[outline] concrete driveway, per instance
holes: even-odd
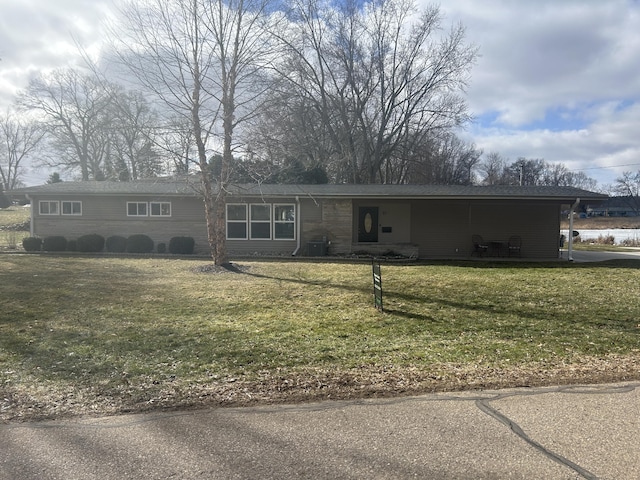
[[[640,382],[597,386],[581,386],[435,394],[406,398],[324,402],[311,404],[241,408],[220,408],[181,412],[145,414],[0,425],[0,480],[52,479],[81,480],[102,479],[432,479],[640,479]]]
[[[577,262],[598,262],[619,259],[631,259],[640,260],[640,249],[629,249],[629,251],[621,252],[602,252],[588,251],[574,250],[572,253],[573,260]],[[565,250],[562,251],[562,258],[567,259],[568,252]]]

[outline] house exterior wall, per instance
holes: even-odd
[[[226,241],[227,251],[229,255],[247,256],[260,255],[270,255],[281,256],[290,255],[297,249],[297,237],[292,239],[246,239],[241,240],[227,239]],[[295,198],[269,197],[257,197],[231,196],[227,198],[227,203],[232,204],[243,204],[250,205],[254,204],[282,205],[287,204],[296,205]],[[296,206],[296,211],[295,215],[299,215]],[[294,233],[297,236],[298,232]]]
[[[417,200],[411,204],[411,220],[412,242],[419,246],[418,256],[422,258],[437,258],[441,257],[448,258],[465,257],[470,254],[471,238],[469,223],[469,202],[461,201]]]
[[[99,234],[106,238],[113,235],[128,236],[135,234],[144,234],[153,239],[155,244],[168,242],[172,236],[190,236],[194,238],[197,250],[208,249],[203,205],[202,200],[196,197],[179,197],[121,196],[123,197],[90,195],[82,196],[64,196],[56,197],[48,195],[46,196],[32,196],[33,233],[37,236],[63,235],[68,239],[75,239],[84,234]],[[146,216],[136,217],[127,215],[127,202],[171,202],[171,216]],[[82,201],[82,215],[41,215],[39,209],[39,201]]]
[[[510,202],[499,203],[478,203],[470,206],[470,234],[479,233],[486,241],[496,240],[506,242],[511,235],[519,235],[522,239],[521,256],[528,258],[558,258],[560,227],[560,206],[552,203]]]
[[[353,208],[352,231],[352,242],[358,245],[358,212],[361,207],[378,207],[378,223],[377,227],[378,235],[378,243],[383,244],[399,244],[411,242],[411,226],[410,222],[411,214],[411,205],[409,201],[382,200],[370,200],[366,201],[353,201]]]
[[[328,253],[334,255],[347,254],[351,252],[352,220],[352,199],[333,199],[329,198],[317,200],[305,199],[300,201],[301,227],[301,246],[302,254],[308,254],[308,242],[326,242],[328,246]]]
[[[554,203],[536,202],[446,201],[423,200],[412,203],[412,242],[419,245],[419,257],[424,258],[447,258],[468,257],[472,251],[471,235],[480,234],[485,241],[507,243],[510,236],[515,235],[522,237],[521,257],[530,258],[557,258],[560,223],[560,206]]]
[[[519,235],[522,239],[522,258],[557,258],[560,223],[560,205],[556,202],[537,201],[455,200],[395,200],[391,199],[355,200],[348,198],[282,198],[231,197],[229,203],[263,203],[296,205],[296,238],[284,240],[227,240],[227,248],[230,255],[290,255],[296,252],[300,255],[307,255],[309,242],[327,242],[329,255],[347,254],[360,250],[368,250],[374,253],[392,250],[425,258],[464,258],[469,256],[472,248],[471,236],[478,233],[487,241],[507,242],[511,235]],[[84,234],[96,233],[103,236],[145,234],[152,238],[156,245],[161,242],[168,243],[173,236],[192,236],[196,242],[196,253],[209,254],[202,199],[194,196],[106,195],[49,195],[31,195],[33,209],[33,235],[40,236],[62,235],[69,239],[75,239]],[[376,206],[379,210],[378,243],[358,244],[358,209],[362,206]],[[171,216],[164,217],[146,216],[127,216],[127,202],[171,202]],[[39,211],[40,200],[82,202],[82,215],[41,215]]]

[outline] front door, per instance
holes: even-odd
[[[359,207],[358,224],[358,242],[378,242],[378,207]]]

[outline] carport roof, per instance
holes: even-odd
[[[527,199],[550,200],[562,203],[573,203],[579,197],[582,203],[598,203],[606,200],[609,196],[573,187],[555,186],[507,186],[503,185],[487,186],[433,185],[392,185],[368,184],[364,185],[344,184],[300,185],[274,184],[245,184],[231,186],[228,191],[232,196],[287,197],[393,198],[402,199],[482,199],[523,200]],[[158,178],[146,180],[127,182],[97,181],[75,182],[63,182],[16,189],[8,193],[14,195],[94,195],[124,195],[199,196],[199,183],[194,178]]]

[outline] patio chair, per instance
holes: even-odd
[[[522,241],[520,236],[510,236],[508,243],[508,257],[515,256],[521,257],[521,247]]]
[[[489,245],[485,242],[481,236],[476,234],[477,235],[472,235],[472,239],[473,249],[471,255],[475,254],[480,257],[489,252]]]

